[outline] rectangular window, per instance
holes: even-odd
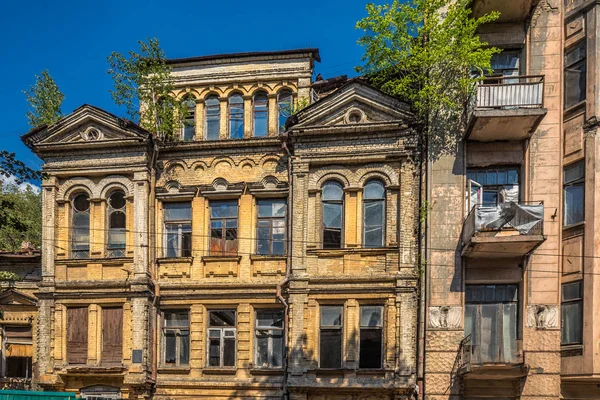
[[[520,60],[520,51],[509,51],[505,50],[498,54],[494,54],[491,59],[491,65],[494,75],[511,76],[519,76]]]
[[[561,324],[561,345],[581,344],[583,340],[583,307],[582,284],[582,280],[577,282],[567,283],[562,285],[562,291],[561,314],[562,319]]]
[[[517,342],[518,326],[518,286],[513,284],[498,285],[466,285],[465,290],[466,303],[465,308],[465,336],[471,335],[471,359],[473,364],[498,363],[518,363],[519,349]]]
[[[582,41],[565,51],[565,74],[564,78],[565,82],[565,108],[568,108],[581,102],[586,99],[586,45],[585,41]]]
[[[320,368],[341,368],[342,354],[343,321],[342,317],[343,311],[343,306],[322,306],[320,309],[320,333],[319,362]]]
[[[67,308],[67,362],[70,364],[87,364],[88,338],[88,307],[79,307],[77,308]]]
[[[360,345],[359,368],[382,368],[383,333],[382,316],[383,306],[362,306],[360,309]]]
[[[210,201],[210,255],[237,255],[238,249],[238,204],[237,200]]]
[[[255,359],[255,364],[257,368],[278,368],[282,367],[282,363],[284,347],[283,341],[284,315],[283,311],[279,310],[261,310],[256,312],[255,335],[256,344]]]
[[[179,202],[175,203],[163,203],[164,215],[165,237],[165,257],[191,257],[191,234],[192,230],[191,223],[191,203],[187,202]]]
[[[236,310],[223,310],[221,311],[209,311],[208,336],[208,366],[213,367],[235,367],[236,357]]]
[[[500,203],[519,202],[519,171],[518,167],[499,167],[497,168],[471,168],[467,169],[467,179],[475,183],[471,185],[471,193],[466,194],[471,198],[470,204],[473,206],[480,203],[485,206],[495,206]]]
[[[163,336],[162,340],[163,344],[163,364],[169,366],[186,366],[189,364],[190,344],[190,337],[189,310],[170,310],[163,313]]]
[[[106,308],[102,307],[102,347],[101,360],[103,364],[122,364],[122,355],[123,309],[120,307],[116,307]]]
[[[564,210],[564,216],[563,225],[566,226],[578,223],[584,221],[584,205],[585,195],[584,191],[585,187],[584,177],[585,167],[584,160],[564,167],[563,182]]]
[[[32,330],[31,326],[4,326],[4,353],[3,351],[5,364],[2,373],[2,377],[15,378],[32,378],[32,361],[33,351]]]
[[[286,227],[286,201],[282,199],[275,200],[257,200],[258,211],[257,232],[257,253],[261,255],[281,255],[285,254]]]

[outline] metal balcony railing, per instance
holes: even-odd
[[[519,235],[543,235],[543,225],[544,207],[543,202],[507,202],[493,205],[478,204],[474,206],[464,221],[463,230],[461,239],[463,243],[468,243],[473,235],[479,232],[496,232],[506,229],[513,229],[519,232]]]
[[[544,75],[529,75],[525,76],[493,76],[487,77],[476,86],[476,96],[475,109],[497,109],[530,108],[539,108],[543,106],[544,88]]]
[[[522,340],[518,339],[512,340],[510,348],[503,351],[490,351],[490,347],[482,346],[478,343],[474,343],[472,335],[468,335],[460,342],[459,349],[453,368],[453,374],[460,375],[470,372],[474,368],[480,368],[486,366],[492,367],[497,366],[524,364]]]

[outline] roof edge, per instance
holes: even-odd
[[[311,54],[315,61],[321,62],[320,54],[318,48],[301,48],[303,49],[298,49],[275,51],[246,52],[234,53],[229,53],[210,55],[192,57],[171,59],[167,59],[166,63],[171,65],[176,64],[182,64],[230,58],[246,58],[268,56],[302,54],[307,53]]]

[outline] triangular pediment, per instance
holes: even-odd
[[[402,122],[407,123],[413,120],[413,116],[408,105],[376,89],[361,80],[353,80],[340,88],[333,93],[302,110],[292,117],[290,123],[294,129],[322,126],[341,126],[345,125],[357,127],[376,124]]]
[[[17,306],[36,306],[37,300],[35,297],[26,294],[15,289],[9,289],[0,294],[0,305],[6,306],[10,305]]]
[[[66,145],[70,144],[83,146],[87,145],[94,146],[112,143],[123,140],[142,140],[148,138],[150,134],[139,126],[125,119],[116,116],[99,108],[89,105],[83,105],[51,126],[42,126],[34,129],[23,136],[23,140],[29,147],[45,147],[55,145]]]

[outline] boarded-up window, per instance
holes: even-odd
[[[120,308],[102,308],[102,350],[101,359],[103,364],[122,364],[122,342],[123,320],[123,309],[119,307]]]
[[[32,338],[32,331],[31,326],[4,326],[4,360],[5,362],[2,377],[31,378],[33,349]]]
[[[88,336],[88,311],[87,307],[81,307],[77,308],[67,308],[67,360],[69,364],[87,364]]]

